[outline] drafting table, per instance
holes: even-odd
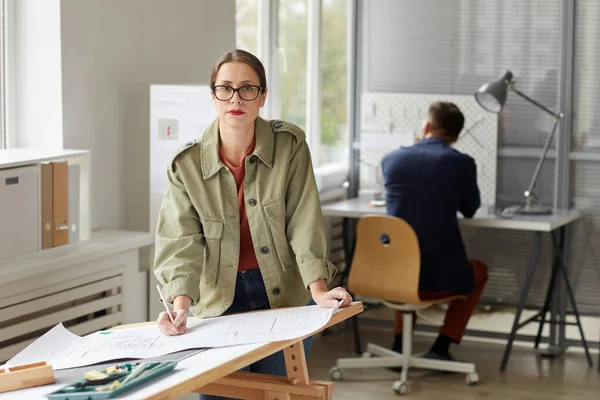
[[[215,348],[204,351],[180,361],[173,372],[130,392],[126,392],[113,399],[174,399],[187,393],[199,393],[229,396],[246,399],[285,400],[332,400],[332,382],[310,380],[306,363],[302,341],[305,337],[296,339],[262,344],[255,344]],[[288,378],[236,371],[281,350],[284,350]],[[26,399],[45,399],[44,395],[71,383],[61,381],[57,378],[56,384],[0,394],[0,400],[21,398]],[[362,302],[353,302],[352,304],[334,313],[330,320],[321,330],[354,316],[363,311]],[[135,324],[122,327],[137,326],[142,324]]]
[[[460,226],[527,231],[534,232],[534,247],[524,282],[521,287],[520,297],[512,327],[499,370],[504,371],[506,367],[517,331],[524,326],[532,322],[540,322],[535,342],[536,349],[540,343],[543,324],[548,322],[553,329],[556,324],[560,338],[564,338],[565,325],[578,325],[589,366],[593,365],[588,346],[584,336],[573,292],[569,280],[563,254],[567,226],[581,218],[581,213],[576,210],[557,210],[553,214],[532,216],[515,214],[512,218],[501,217],[489,212],[489,206],[482,206],[476,213],[473,218],[463,218],[457,214]],[[344,217],[343,231],[344,249],[347,269],[343,272],[346,279],[350,269],[353,249],[354,231],[351,227],[351,219],[357,219],[367,214],[386,215],[386,207],[371,207],[369,200],[360,197],[322,205],[323,216]],[[542,233],[550,233],[552,237],[553,248],[555,253],[551,276],[544,304],[538,313],[524,321],[520,321],[521,316],[540,256],[542,241]],[[561,285],[557,285],[559,279],[563,280],[568,298],[573,308],[573,312],[576,318],[576,323],[565,322],[566,306],[556,312],[551,308],[552,296],[565,296],[561,289]],[[360,339],[358,333],[357,318],[353,318],[356,352],[361,353]],[[556,355],[565,350],[559,338],[559,348],[550,347]],[[551,346],[555,338],[551,337]],[[545,319],[550,313],[550,320]]]

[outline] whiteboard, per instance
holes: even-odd
[[[208,85],[150,85],[150,188],[151,194],[164,194],[166,187],[166,172],[173,155],[179,150],[183,148],[187,142],[200,138],[205,130],[217,116],[216,110],[213,104]]]

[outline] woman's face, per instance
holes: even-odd
[[[266,99],[267,90],[261,91],[257,88],[260,84],[258,75],[248,64],[241,62],[228,62],[221,65],[217,74],[212,95],[213,102],[221,122],[233,128],[241,128],[253,124],[259,113],[260,108],[263,107]],[[233,89],[241,89],[238,91],[233,91]],[[228,99],[232,94],[232,98]]]

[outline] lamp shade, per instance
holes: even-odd
[[[480,106],[490,112],[498,113],[504,105],[507,97],[508,85],[513,80],[513,73],[507,70],[501,79],[489,82],[481,86],[475,94],[475,97]]]

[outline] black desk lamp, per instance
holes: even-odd
[[[517,212],[523,214],[551,214],[552,210],[544,206],[537,202],[537,197],[533,191],[537,182],[544,161],[558,125],[563,116],[562,112],[556,113],[516,89],[512,72],[507,71],[501,79],[483,84],[475,94],[475,97],[480,106],[490,112],[498,113],[505,104],[507,96],[507,92],[509,88],[514,92],[529,102],[535,105],[550,115],[554,118],[554,125],[546,140],[543,150],[528,188],[524,193],[525,199],[525,203],[517,209]]]

